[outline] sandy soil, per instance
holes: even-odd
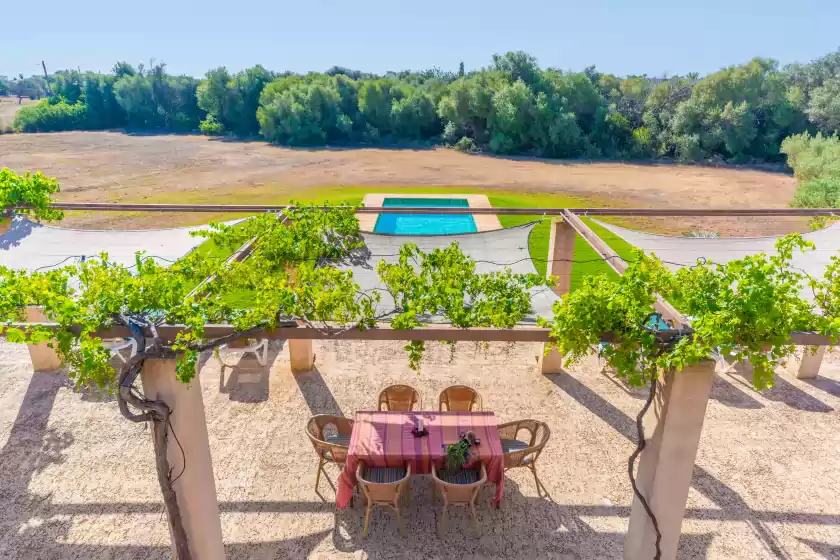
[[[213,140],[201,136],[131,135],[113,132],[70,132],[50,134],[7,135],[0,138],[0,164],[17,170],[38,169],[61,180],[63,201],[90,201],[232,203],[278,201],[305,190],[327,185],[406,185],[479,186],[487,189],[558,193],[591,199],[593,206],[693,207],[785,207],[792,197],[796,184],[791,176],[768,172],[691,166],[569,162],[472,156],[445,149],[415,150],[358,149],[352,150],[292,150],[255,142],[248,143]],[[716,219],[680,220],[680,230],[703,229],[729,234],[756,234],[779,233],[803,228],[804,220]],[[142,227],[194,223],[197,217],[165,215],[119,216],[102,214],[70,217],[67,224],[91,227]]]
[[[399,343],[315,342],[317,372],[292,376],[286,351],[274,346],[272,370],[262,370],[253,360],[226,359],[236,367],[221,369],[214,359],[207,362],[200,375],[228,557],[233,559],[308,558],[328,559],[463,558],[620,559],[632,495],[626,473],[626,460],[633,447],[634,417],[642,405],[642,394],[625,388],[587,364],[564,374],[541,376],[535,369],[535,345],[491,346],[488,356],[463,343],[451,364],[448,349],[432,348],[419,374],[409,371]],[[1,343],[0,358],[0,557],[10,559],[51,558],[168,559],[168,532],[155,479],[149,432],[120,418],[116,404],[73,392],[62,374],[31,374],[25,348]],[[797,559],[840,558],[840,536],[840,359],[832,354],[819,379],[807,383],[783,374],[774,389],[758,395],[738,376],[722,375],[716,382],[707,415],[680,545],[680,558]],[[360,505],[336,513],[331,486],[322,480],[319,496],[313,491],[317,460],[303,433],[307,417],[319,413],[349,414],[372,407],[379,389],[394,382],[412,384],[429,403],[450,383],[473,385],[502,422],[528,416],[546,421],[553,432],[538,469],[551,498],[540,499],[529,472],[509,471],[501,511],[489,508],[490,491],[483,495],[479,509],[482,537],[473,538],[463,511],[450,516],[450,534],[444,542],[435,537],[436,508],[431,503],[427,480],[413,481],[413,503],[407,510],[407,538],[399,539],[392,514],[376,511],[368,539],[361,538],[363,511]]]

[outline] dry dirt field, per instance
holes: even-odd
[[[259,142],[235,142],[215,140],[200,136],[156,135],[132,135],[115,132],[70,132],[49,134],[5,135],[0,138],[0,165],[17,170],[40,170],[61,180],[63,201],[238,203],[279,202],[319,187],[348,185],[393,186],[472,186],[493,190],[564,194],[586,199],[592,206],[691,207],[784,207],[790,202],[796,181],[788,175],[760,171],[689,166],[606,163],[586,163],[464,155],[451,150],[390,150],[386,149],[316,150],[286,149]],[[751,219],[705,219],[680,221],[680,230],[705,229],[728,235],[749,235],[779,233],[805,228],[805,220]],[[120,216],[101,214],[68,217],[67,224],[91,227],[143,227],[197,223],[202,217],[165,215]]]
[[[636,437],[634,418],[642,406],[644,392],[629,390],[588,363],[562,374],[540,375],[534,363],[539,344],[491,345],[487,355],[462,342],[451,363],[448,349],[432,344],[419,374],[409,370],[401,343],[334,341],[314,342],[317,369],[307,374],[291,375],[287,351],[276,344],[271,349],[272,367],[260,368],[254,360],[227,356],[224,370],[212,357],[201,370],[199,390],[203,395],[227,556],[233,560],[306,559],[386,560],[465,559],[603,560],[621,557],[632,494],[625,467]],[[26,347],[0,343],[0,559],[57,559],[162,560],[169,557],[169,535],[155,476],[150,431],[121,417],[115,403],[75,392],[61,373],[32,373]],[[820,377],[806,382],[781,373],[774,389],[757,393],[738,375],[719,374],[709,403],[680,542],[679,559],[840,559],[840,364],[835,353],[824,362]],[[480,538],[470,535],[468,515],[456,510],[450,515],[448,537],[442,541],[434,535],[439,506],[432,505],[428,479],[414,478],[404,540],[398,536],[393,514],[375,511],[368,539],[362,538],[362,501],[342,512],[335,510],[333,489],[322,478],[319,495],[314,490],[317,459],[303,431],[308,416],[320,413],[350,415],[371,408],[380,389],[395,382],[416,386],[426,403],[435,402],[441,389],[452,384],[468,384],[481,392],[486,410],[493,410],[501,422],[530,417],[547,422],[553,432],[537,467],[550,497],[539,498],[528,470],[507,472],[502,510],[489,508],[489,489],[479,504]],[[329,477],[335,481],[338,469],[328,466]]]
[[[15,114],[23,107],[32,103],[36,103],[38,102],[28,98],[23,99],[23,100],[19,106],[17,97],[6,97],[0,94],[0,135],[12,128],[12,123],[15,119]]]
[[[37,101],[26,98],[23,99],[21,104],[18,104],[18,97],[12,97],[0,96],[0,134],[11,128],[15,115],[19,109],[26,105],[33,103],[37,103]]]

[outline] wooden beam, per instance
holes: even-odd
[[[510,329],[480,327],[464,329],[445,325],[434,325],[413,329],[394,329],[387,325],[361,330],[357,328],[341,329],[334,326],[324,330],[305,326],[298,326],[293,322],[272,330],[256,333],[253,337],[277,340],[326,339],[395,341],[417,340],[434,341],[444,340],[463,341],[514,342],[549,342],[550,329],[527,326],[520,326]],[[813,332],[793,332],[790,337],[790,343],[806,346],[836,346],[836,339]],[[234,326],[227,324],[209,324],[205,326],[206,339],[215,339],[235,332]],[[11,328],[24,329],[38,326],[53,330],[60,328],[57,323],[46,322],[42,323],[13,323],[0,326],[0,337],[5,337],[6,330]],[[99,330],[93,335],[103,338],[123,338],[132,336],[128,328],[115,326]],[[157,326],[157,332],[163,341],[172,341],[179,332],[188,329],[185,325],[165,325]],[[658,336],[663,340],[691,333],[691,328],[681,330],[659,331]],[[616,337],[611,333],[603,333],[600,339],[605,342],[615,341]],[[152,337],[150,330],[145,328],[148,339]]]
[[[238,250],[225,260],[224,265],[230,264],[234,262],[240,262],[246,259],[253,250],[257,237],[254,237],[241,246]],[[201,294],[205,291],[205,287],[217,277],[217,273],[215,272],[203,280],[187,295],[187,298]]]
[[[564,214],[564,218],[592,247],[619,275],[623,274],[628,266],[624,260],[577,216],[567,209]],[[662,314],[665,319],[673,322],[675,327],[682,329],[688,326],[680,312],[672,305],[657,294],[657,301],[654,305],[655,310]]]
[[[388,207],[361,207],[356,209],[356,213],[393,214],[449,214],[532,215],[561,216],[568,211],[578,215],[669,217],[676,216],[706,216],[725,217],[758,216],[766,217],[777,216],[834,216],[839,210],[828,208],[760,208],[752,209],[710,208],[706,209],[688,208],[582,208],[566,209],[554,207],[516,208],[485,208],[467,207],[463,208],[443,207],[404,208]],[[211,204],[144,204],[122,203],[67,203],[57,202],[52,204],[51,208],[70,211],[122,212],[126,211],[199,213],[208,212],[248,213],[279,212],[285,209],[295,207],[286,205],[233,205]],[[341,206],[333,207],[315,207],[324,210],[330,208],[343,208]],[[18,205],[19,208],[33,208],[27,205]]]

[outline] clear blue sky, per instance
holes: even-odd
[[[259,63],[273,70],[322,71],[334,65],[375,72],[438,67],[455,70],[461,60],[469,70],[489,64],[491,54],[522,49],[536,56],[543,67],[579,70],[594,63],[601,71],[619,74],[707,73],[763,55],[783,62],[806,62],[840,48],[840,0],[707,0],[688,2],[677,0],[482,1],[332,0],[281,1],[276,0],[222,1],[147,0],[139,3],[95,0],[74,4],[65,0],[5,1],[0,55],[0,74],[37,73],[44,58],[50,71],[67,67],[107,72],[117,60],[148,63],[150,57],[167,63],[170,72],[200,76],[213,67],[224,65],[233,71]]]

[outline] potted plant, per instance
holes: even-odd
[[[477,444],[476,435],[472,432],[466,432],[457,443],[446,446],[446,466],[447,470],[452,471],[460,470],[463,466],[469,462],[469,457],[472,446]]]
[[[7,168],[3,168],[0,172],[0,234],[5,233],[10,227],[15,214],[30,215],[39,220],[49,221],[63,219],[63,211],[51,208],[52,196],[60,191],[58,181],[39,172],[33,174],[29,172],[21,175]],[[19,208],[23,205],[29,206],[26,208]]]

